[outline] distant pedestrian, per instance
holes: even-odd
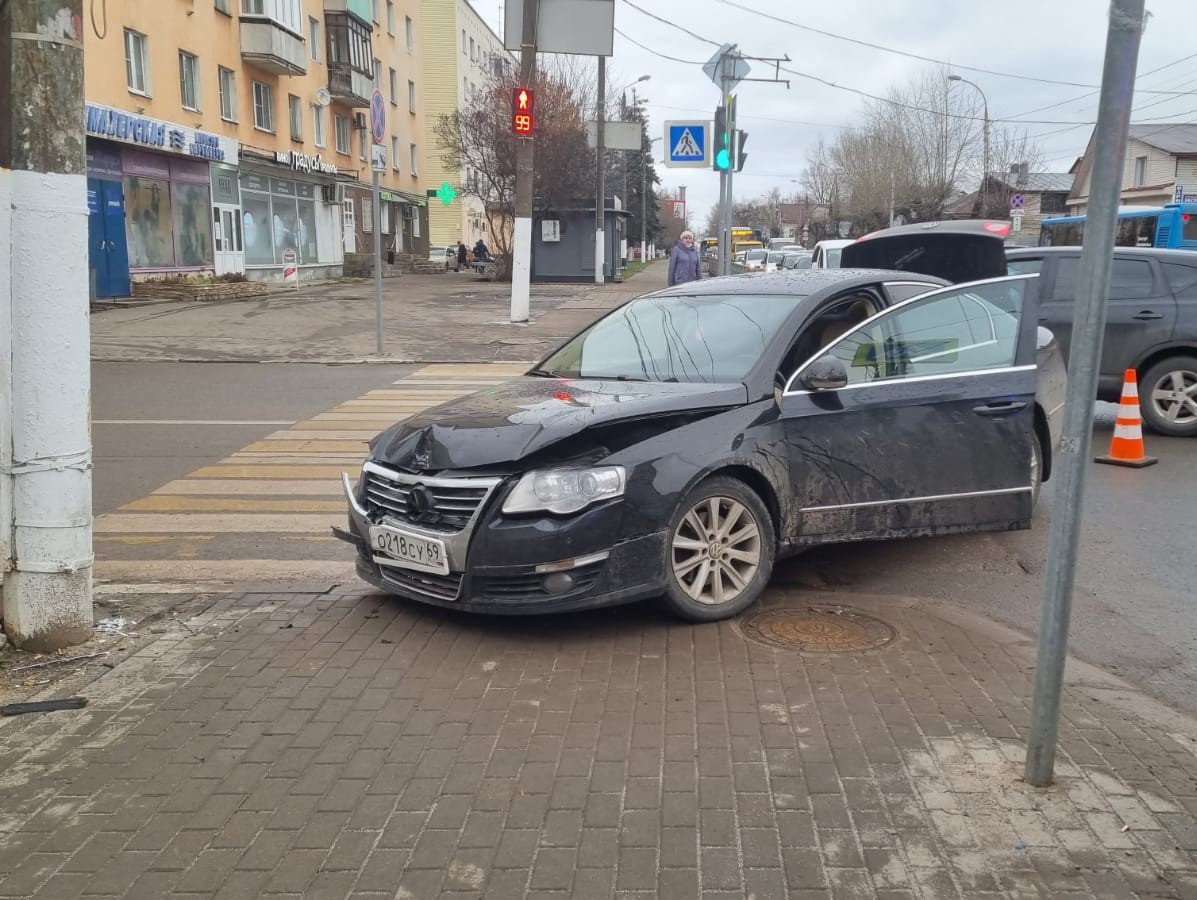
[[[474,256],[476,260],[482,261],[486,261],[490,259],[490,253],[483,239],[479,238],[474,248]]]
[[[457,266],[456,271],[460,272],[463,267],[468,268],[468,252],[466,247],[463,242],[459,241],[456,254],[457,256]]]
[[[689,231],[684,231],[678,242],[671,251],[669,260],[668,281],[669,286],[701,279],[701,265],[699,253],[695,246],[693,233]]]

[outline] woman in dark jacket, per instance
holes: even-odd
[[[671,251],[669,260],[668,285],[671,286],[701,279],[701,264],[699,252],[695,245],[693,232],[684,231],[675,247]]]
[[[460,272],[464,268],[468,268],[468,252],[463,242],[459,241],[457,249],[457,267],[456,271]]]

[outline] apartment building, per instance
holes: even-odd
[[[422,0],[424,46],[425,128],[430,149],[428,159],[428,184],[433,187],[447,183],[458,192],[458,198],[447,205],[436,199],[430,199],[429,217],[432,246],[451,245],[461,241],[472,247],[480,237],[493,245],[488,230],[490,226],[483,203],[475,197],[466,196],[469,185],[476,184],[477,174],[464,167],[457,167],[445,159],[445,149],[436,138],[436,126],[440,119],[458,110],[467,110],[496,79],[506,78],[519,68],[516,59],[503,47],[503,42],[467,0]]]
[[[397,250],[427,250],[427,219],[422,177],[425,161],[418,0],[106,0],[85,39],[85,89],[90,228],[89,257],[98,296],[128,296],[132,280],[171,274],[242,273],[256,280],[281,279],[284,255],[293,251],[303,278],[334,277],[342,273],[346,255],[361,247],[372,223],[370,99],[376,87],[383,94],[385,171],[381,178],[386,246]]]

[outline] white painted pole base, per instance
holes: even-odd
[[[605,231],[597,230],[595,240],[595,282],[602,285],[605,281]]]
[[[516,218],[514,225],[514,239],[510,320],[514,323],[526,322],[529,318],[530,304],[531,253],[532,235],[532,218]]]
[[[11,176],[13,229],[11,239],[11,380],[13,553],[16,567],[3,578],[4,627],[17,646],[36,651],[50,651],[89,639],[93,631],[92,590],[92,453],[89,423],[90,391],[90,347],[87,256],[88,220],[85,176],[14,171]]]

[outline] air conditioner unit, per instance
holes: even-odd
[[[358,130],[363,131],[367,129],[367,121],[366,114],[362,112],[356,112],[354,115],[354,125]]]
[[[336,183],[334,184],[321,186],[322,197],[323,203],[340,205],[344,203],[345,197],[345,187],[343,183]]]

